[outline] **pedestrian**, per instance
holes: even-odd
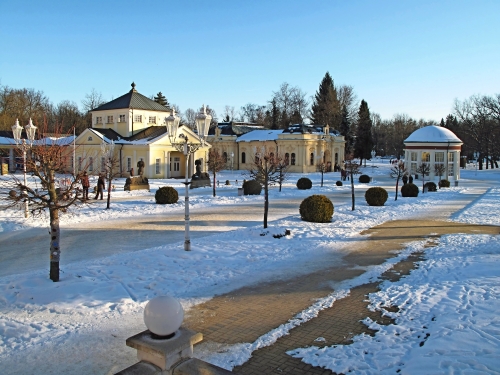
[[[413,182],[413,177],[414,176],[410,175],[408,181],[411,185]]]
[[[88,196],[89,190],[90,185],[89,178],[86,171],[84,171],[82,176],[81,177],[81,181],[83,192],[83,200],[88,200]]]
[[[103,194],[105,186],[105,179],[103,175],[101,174],[100,174],[98,179],[97,186],[97,191],[96,195],[94,199],[97,200],[99,195],[100,195],[100,199],[103,200]]]
[[[408,181],[408,176],[405,174],[402,178],[403,184],[406,185]]]

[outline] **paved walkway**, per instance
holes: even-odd
[[[344,264],[294,278],[246,287],[218,296],[190,310],[183,324],[191,329],[203,333],[205,341],[201,344],[213,349],[225,344],[248,343],[254,342],[257,338],[284,323],[298,313],[314,303],[315,299],[327,296],[334,291],[332,287],[336,282],[352,278],[363,273],[363,267],[380,264],[393,255],[392,251],[402,249],[407,242],[454,233],[491,234],[500,234],[500,227],[472,225],[442,221],[416,220],[388,222],[366,231],[366,240],[355,243],[357,248],[344,257]],[[279,339],[275,344],[255,351],[251,359],[241,366],[234,368],[233,373],[241,374],[332,374],[327,370],[313,367],[287,355],[285,351],[311,345],[321,346],[315,339],[322,337],[326,339],[324,346],[349,343],[352,337],[363,332],[370,333],[366,326],[359,321],[368,317],[380,323],[388,323],[387,318],[382,318],[379,313],[368,311],[367,306],[366,295],[377,291],[379,283],[370,283],[351,289],[350,295],[335,302],[331,308],[321,311],[319,316],[291,330],[290,334]],[[408,259],[399,263],[392,270],[385,273],[383,277],[395,280],[410,271],[420,254],[416,254]]]

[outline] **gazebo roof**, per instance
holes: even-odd
[[[462,144],[462,142],[453,132],[446,128],[438,126],[431,125],[418,129],[411,134],[403,143],[442,143],[446,144],[451,143],[457,144],[456,143]]]

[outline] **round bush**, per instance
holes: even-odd
[[[303,177],[298,180],[296,184],[297,188],[301,190],[311,189],[312,187],[312,181],[308,178]]]
[[[258,181],[254,180],[248,180],[250,181],[246,181],[243,183],[244,195],[260,195],[261,193],[262,187]]]
[[[177,203],[178,199],[178,193],[175,188],[168,186],[163,187],[159,188],[155,194],[155,200],[157,204],[172,204]]]
[[[439,181],[439,187],[442,188],[449,188],[450,186],[450,182],[448,180],[444,179],[443,179]]]
[[[322,195],[313,195],[305,199],[304,199],[300,205],[299,211],[302,220],[306,221],[311,222],[323,223],[330,222],[334,211],[334,207],[331,201],[326,196]]]
[[[412,183],[407,183],[401,187],[401,193],[403,197],[417,197],[419,193],[419,187]]]
[[[369,183],[370,181],[370,177],[367,175],[364,174],[359,177],[359,182],[362,183]]]
[[[336,181],[336,186],[343,186],[343,185],[342,181]]]
[[[437,191],[437,186],[434,182],[430,181],[424,184],[424,188],[427,188],[428,193],[429,192],[433,192]]]
[[[388,195],[387,191],[383,188],[379,187],[370,187],[365,193],[365,199],[369,206],[383,206],[387,200],[388,199]]]
[[[225,185],[230,185],[230,181],[228,180],[226,180],[225,183]]]

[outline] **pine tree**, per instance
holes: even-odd
[[[311,113],[310,120],[315,124],[329,125],[334,129],[338,129],[340,125],[341,113],[340,103],[337,94],[332,77],[330,76],[329,72],[327,72],[321,82],[318,90],[315,95],[311,108]]]
[[[270,117],[271,125],[271,129],[279,129],[280,116],[276,101],[274,98],[273,99],[271,102],[271,110]]]
[[[344,105],[342,111],[342,118],[341,120],[339,132],[343,135],[346,142],[345,147],[345,152],[346,154],[350,154],[352,152],[353,142],[350,119],[349,118],[349,112],[346,105]]]
[[[445,123],[443,119],[444,118],[441,118],[440,127],[446,127]]]
[[[371,156],[371,151],[373,147],[372,130],[372,122],[367,102],[362,99],[358,114],[358,119],[356,135],[356,141],[354,147],[354,153],[357,158],[360,158],[360,166],[363,159],[369,159]]]
[[[154,101],[164,106],[169,107],[169,104],[167,98],[161,93],[163,92],[158,92],[158,94],[154,97]]]

